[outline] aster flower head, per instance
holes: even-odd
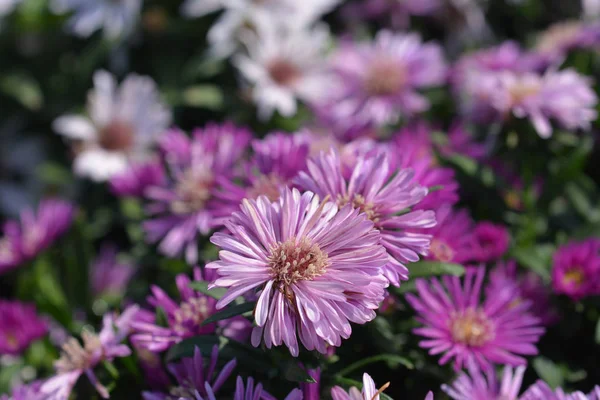
[[[249,333],[250,324],[244,317],[238,317],[209,324],[203,325],[204,320],[216,312],[216,299],[190,288],[190,278],[183,273],[176,276],[176,283],[182,301],[178,304],[161,289],[155,285],[151,287],[152,295],[148,297],[148,303],[156,309],[161,308],[166,315],[167,326],[160,326],[157,321],[138,318],[132,323],[135,330],[132,340],[139,347],[155,352],[161,352],[189,337],[200,335],[212,334],[218,331],[229,337],[240,339],[247,337]],[[213,271],[207,271],[204,275],[199,267],[195,267],[193,273],[194,281],[211,280],[215,277]]]
[[[124,172],[114,175],[110,180],[110,188],[115,195],[121,197],[142,197],[148,187],[155,186],[159,186],[165,183],[166,178],[164,169],[158,161],[152,160],[152,161],[137,163],[129,166]]]
[[[442,385],[442,389],[452,400],[518,400],[524,374],[526,367],[520,366],[514,369],[510,365],[505,366],[500,380],[497,379],[494,369],[481,370],[475,363],[469,363],[468,368],[468,373],[462,371],[457,379],[450,385]]]
[[[35,381],[28,384],[25,384],[14,387],[10,393],[11,394],[4,394],[0,395],[0,400],[45,400],[41,395],[40,388],[43,382],[41,381]]]
[[[416,334],[425,338],[420,343],[421,347],[429,349],[430,354],[435,355],[444,353],[439,362],[442,365],[453,359],[456,370],[473,362],[483,369],[487,369],[493,364],[523,365],[527,362],[522,356],[538,354],[535,344],[544,332],[539,320],[528,312],[530,305],[527,301],[514,305],[515,294],[514,287],[505,287],[493,295],[480,299],[485,272],[485,268],[468,268],[462,284],[459,277],[443,276],[441,284],[437,278],[427,282],[419,279],[416,284],[418,295],[407,295],[407,299],[417,313],[417,320],[424,326],[414,330]]]
[[[204,358],[198,347],[195,348],[193,357],[183,358],[181,362],[171,364],[167,367],[177,381],[178,385],[170,389],[169,394],[154,392],[143,392],[143,400],[215,400],[215,395],[229,377],[238,363],[235,359],[228,361],[217,373],[218,351],[218,346],[215,345],[208,359],[208,364],[205,368]]]
[[[53,130],[74,142],[75,159],[73,169],[79,175],[88,177],[96,181],[105,181],[117,174],[125,172],[131,162],[139,162],[148,159],[152,147],[171,122],[171,113],[160,99],[158,89],[155,83],[150,77],[133,74],[128,75],[118,87],[114,76],[102,69],[94,74],[94,88],[88,93],[87,116],[75,115],[64,115],[54,121]]]
[[[337,121],[350,120],[359,124],[372,123],[376,126],[395,123],[402,117],[412,116],[428,109],[429,104],[426,98],[420,94],[419,90],[441,85],[445,82],[446,68],[441,49],[437,44],[423,43],[417,34],[396,34],[385,30],[379,32],[372,43],[364,43],[344,42],[333,56],[331,68],[337,82],[324,99],[314,106],[323,108]]]
[[[35,305],[23,303],[16,301],[0,300],[0,354],[18,355],[28,348],[30,344],[46,335],[48,331],[48,326],[45,320],[39,317],[36,311]]]
[[[485,158],[487,151],[484,144],[477,143],[473,136],[466,128],[464,124],[460,122],[455,122],[450,128],[447,135],[444,139],[443,143],[437,143],[436,146],[441,155],[448,157],[452,156],[453,154],[464,155],[477,160],[481,160]]]
[[[150,242],[160,242],[159,249],[163,254],[173,257],[184,251],[187,262],[194,265],[198,259],[197,248],[197,238],[201,235],[206,235],[212,230],[221,226],[223,221],[237,206],[239,200],[237,196],[232,202],[227,192],[221,189],[221,183],[233,180],[238,174],[239,161],[243,156],[251,137],[250,131],[227,123],[222,125],[210,124],[204,128],[195,130],[191,138],[181,131],[177,130],[170,131],[160,140],[160,147],[171,177],[164,184],[150,187],[145,190],[145,196],[150,202],[146,211],[153,216],[142,225]]]
[[[370,375],[364,372],[363,377],[363,386],[362,391],[355,387],[350,388],[348,392],[338,386],[333,387],[331,391],[331,396],[333,400],[380,400],[380,394],[391,385],[389,381],[378,389]],[[424,400],[433,400],[433,393],[430,391]]]
[[[242,377],[238,376],[236,382],[236,389],[234,395],[233,400],[255,400],[259,399],[268,400],[275,400],[275,398],[265,391],[261,383],[255,385],[253,377],[248,377],[245,385]],[[301,389],[293,389],[285,398],[284,400],[303,400],[303,395]]]
[[[8,221],[4,226],[4,234],[0,239],[0,274],[17,267],[23,263],[35,257],[50,246],[67,231],[72,222],[74,214],[74,206],[65,201],[54,199],[45,199],[40,202],[37,210],[24,210],[21,214],[20,221]]]
[[[233,61],[250,87],[252,97],[258,108],[259,118],[269,119],[275,110],[284,116],[294,116],[297,111],[297,100],[309,102],[314,101],[324,95],[329,85],[324,63],[324,53],[329,37],[329,32],[324,25],[296,28],[287,26],[280,21],[272,21],[277,27],[265,31],[262,35],[252,37],[246,41],[248,55],[238,54],[234,57]]]
[[[93,293],[97,296],[108,295],[112,295],[122,297],[125,292],[129,282],[136,270],[132,264],[122,262],[117,259],[117,250],[115,246],[111,244],[104,244],[100,250],[99,254],[92,264],[90,270],[90,280],[92,284]]]
[[[595,46],[599,43],[600,37],[600,25],[596,23],[587,23],[576,20],[560,21],[552,25],[538,36],[535,48],[536,51],[554,61],[561,61],[567,54],[570,51],[577,48],[586,48]]]
[[[106,0],[52,0],[50,3],[50,9],[56,14],[64,14],[69,12],[73,13],[68,22],[67,28],[74,34],[81,37],[89,37],[96,31],[102,29],[105,37],[112,40],[117,39],[122,36],[130,35],[139,18],[142,5],[142,0],[122,0],[118,1]]]
[[[580,391],[566,393],[563,389],[559,387],[553,390],[546,382],[539,380],[525,391],[519,400],[600,400],[600,386],[596,386],[591,393],[586,394]]]
[[[207,268],[216,269],[219,276],[211,286],[228,288],[227,292],[217,303],[218,308],[224,307],[240,295],[259,289],[258,300],[254,314],[256,326],[252,334],[252,344],[257,347],[262,340],[268,349],[285,343],[294,357],[299,354],[298,338],[306,349],[326,353],[326,344],[339,347],[342,338],[348,338],[351,333],[350,322],[363,324],[373,319],[385,292],[387,282],[380,269],[387,261],[386,251],[380,244],[380,235],[366,215],[348,205],[339,210],[336,204],[322,199],[312,192],[301,193],[297,190],[284,189],[278,202],[270,202],[264,195],[255,200],[245,199],[240,207],[225,224],[230,234],[216,232],[211,238],[211,242],[221,248],[219,260],[208,264]]]
[[[119,316],[110,313],[103,316],[102,330],[97,334],[87,330],[83,330],[81,335],[83,343],[75,338],[70,338],[62,347],[61,357],[55,363],[56,374],[44,382],[40,389],[44,399],[51,400],[65,400],[69,398],[74,386],[81,375],[85,374],[103,399],[109,398],[108,389],[95,377],[94,368],[103,361],[111,361],[115,358],[126,357],[132,353],[129,347],[121,343],[129,334],[131,330],[131,323],[138,310],[138,306],[130,306]]]
[[[374,223],[375,228],[381,232],[381,243],[388,252],[388,262],[384,269],[385,277],[393,284],[398,286],[401,280],[408,280],[407,263],[418,261],[420,255],[426,254],[429,246],[430,235],[410,231],[416,228],[429,228],[435,226],[435,213],[430,210],[408,211],[426,196],[428,190],[414,182],[412,169],[393,170],[385,154],[381,153],[371,156],[361,156],[356,160],[350,178],[344,178],[342,163],[337,153],[330,151],[308,161],[308,172],[301,172],[296,182],[304,189],[311,191],[322,197],[328,196],[341,207],[348,204],[361,212]]]
[[[488,262],[496,260],[502,257],[508,250],[510,243],[510,236],[508,230],[505,226],[491,223],[491,222],[484,221],[476,224],[474,232],[476,250],[477,254],[474,259],[483,262]]]
[[[552,277],[552,284],[555,292],[569,296],[572,300],[577,301],[587,296],[600,294],[600,240],[595,238],[591,238],[580,242],[572,242],[561,247],[556,251],[553,258]]]

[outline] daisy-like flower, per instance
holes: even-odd
[[[117,259],[117,250],[115,246],[110,244],[105,244],[100,250],[98,257],[93,262],[90,269],[90,279],[93,292],[95,296],[114,296],[119,298],[123,296],[129,282],[136,270],[135,266],[128,263],[122,262]]]
[[[477,223],[474,231],[476,251],[477,253],[475,260],[483,262],[488,262],[496,260],[502,257],[508,249],[510,244],[510,237],[508,229],[504,226],[485,221]]]
[[[178,304],[161,289],[155,285],[151,287],[152,295],[148,297],[148,303],[156,309],[161,308],[166,315],[167,326],[160,326],[157,321],[136,318],[132,325],[135,331],[132,340],[136,343],[136,347],[144,348],[154,352],[161,352],[189,337],[200,335],[212,334],[218,331],[226,336],[241,340],[248,337],[250,330],[250,323],[242,316],[209,324],[202,326],[203,321],[216,312],[216,299],[190,288],[190,280],[187,275],[179,274],[176,278],[176,282],[182,301]],[[204,277],[200,268],[195,266],[193,274],[194,281],[202,281]],[[215,275],[213,271],[208,271],[206,277],[209,281],[213,279]]]
[[[345,390],[338,386],[333,387],[331,391],[331,396],[333,400],[380,400],[380,394],[391,385],[389,382],[385,384],[380,388],[378,390],[370,375],[363,373],[363,387],[361,391],[355,387],[350,388],[349,392],[346,392]],[[430,391],[424,400],[433,400],[433,393]]]
[[[516,294],[512,287],[506,287],[481,301],[480,297],[485,273],[485,268],[468,268],[462,286],[459,277],[443,276],[443,286],[436,278],[430,281],[418,280],[416,284],[418,295],[407,294],[407,299],[417,313],[417,319],[424,327],[415,329],[415,333],[426,338],[419,343],[421,347],[429,349],[430,354],[435,355],[444,353],[439,362],[442,365],[453,359],[456,370],[473,362],[483,369],[491,368],[491,364],[525,365],[526,361],[522,356],[538,354],[535,344],[544,332],[539,320],[528,312],[530,304],[526,302],[513,304]]]
[[[401,117],[411,116],[427,110],[429,106],[427,99],[417,91],[443,84],[446,76],[446,68],[441,49],[437,44],[423,43],[417,34],[395,34],[389,31],[380,31],[372,43],[364,43],[344,42],[332,58],[332,70],[337,82],[332,89],[325,94],[324,101],[319,100],[317,107],[324,107],[336,121],[350,120],[359,123],[372,123],[377,126],[394,123]]]
[[[110,180],[110,186],[112,191],[116,196],[123,197],[142,197],[148,187],[162,185],[166,182],[165,172],[161,164],[156,161],[150,161],[132,165],[124,172],[114,175]]]
[[[254,379],[249,376],[245,385],[242,377],[238,376],[236,382],[236,389],[234,395],[233,400],[255,400],[259,399],[268,400],[275,400],[275,398],[265,391],[261,383],[254,384]],[[284,400],[303,400],[303,395],[301,389],[294,389],[286,396]]]
[[[124,310],[122,314],[117,317],[112,314],[106,314],[103,319],[102,329],[98,335],[86,330],[82,332],[83,347],[76,338],[70,338],[62,347],[62,353],[60,359],[54,363],[57,374],[44,382],[40,389],[44,400],[67,400],[80,376],[85,374],[103,399],[109,398],[108,390],[96,377],[93,370],[101,361],[110,361],[118,357],[125,357],[131,354],[129,347],[121,343],[129,334],[132,320],[138,311],[138,306],[131,306]]]
[[[46,322],[37,315],[35,305],[23,303],[15,301],[0,300],[0,354],[18,355],[28,348],[30,344],[46,335],[48,331],[48,326]]]
[[[374,224],[375,228],[381,232],[381,244],[386,248],[388,255],[388,262],[384,269],[384,274],[391,284],[398,286],[401,280],[408,280],[408,271],[406,264],[420,260],[419,256],[427,253],[431,237],[427,234],[411,232],[415,229],[430,228],[435,226],[435,213],[430,210],[407,211],[419,202],[427,195],[427,189],[415,183],[413,179],[414,172],[409,169],[393,170],[384,152],[373,156],[362,156],[357,159],[349,179],[345,179],[340,159],[336,152],[330,151],[308,161],[308,173],[301,172],[297,181],[300,187],[313,192],[322,197],[328,196],[341,207],[348,204],[366,215]]]
[[[184,251],[187,262],[194,265],[198,259],[197,248],[197,239],[199,235],[207,235],[213,229],[220,227],[222,223],[238,205],[238,198],[231,200],[228,192],[221,189],[221,183],[233,180],[238,174],[239,163],[252,136],[248,130],[229,124],[218,125],[209,123],[205,128],[195,130],[191,138],[181,131],[173,130],[167,133],[160,141],[160,146],[171,177],[161,185],[148,187],[145,191],[145,196],[150,202],[146,210],[153,217],[145,222],[143,227],[150,242],[160,242],[159,249],[163,254],[173,257]]]
[[[569,393],[567,393],[560,387],[553,390],[548,384],[540,380],[539,379],[536,383],[529,387],[525,393],[521,396],[519,400],[600,400],[600,386],[595,386],[592,392],[587,395],[580,391]]]
[[[105,71],[97,71],[94,75],[94,89],[89,91],[87,107],[88,116],[74,115],[64,115],[54,121],[53,129],[73,142],[75,155],[73,170],[79,175],[85,176],[97,181],[104,181],[119,173],[125,172],[131,161],[139,161],[148,159],[152,147],[171,122],[171,113],[161,101],[157,86],[150,77],[130,73],[118,87],[114,76]]]
[[[27,261],[32,259],[42,252],[67,231],[72,222],[74,214],[74,207],[69,202],[53,199],[47,199],[40,202],[37,210],[26,210],[21,213],[20,221],[9,221],[5,223],[2,237],[0,237],[0,274],[15,268]]]
[[[556,293],[565,294],[575,301],[578,301],[587,296],[600,294],[600,240],[595,238],[591,238],[581,242],[573,242],[559,248],[555,253],[553,258],[552,279],[553,288]]]
[[[550,120],[554,120],[561,127],[571,130],[581,129],[588,130],[597,117],[596,107],[598,100],[592,87],[590,79],[579,74],[575,70],[568,69],[557,71],[551,70],[542,75],[531,73],[517,74],[510,72],[504,72],[489,78],[494,82],[491,95],[491,104],[502,119],[512,114],[518,118],[529,118],[540,137],[547,138],[551,136],[553,131]]]
[[[144,400],[215,400],[215,395],[231,374],[238,362],[234,359],[229,361],[218,373],[216,368],[218,359],[218,346],[215,345],[208,360],[208,368],[205,368],[204,359],[199,349],[195,347],[193,357],[189,358],[184,358],[180,363],[168,365],[168,369],[175,378],[178,384],[176,387],[171,388],[168,394],[157,392],[144,392],[143,395]]]
[[[448,396],[454,400],[518,400],[523,378],[526,368],[525,366],[520,366],[514,369],[510,366],[505,366],[501,380],[497,379],[494,369],[490,369],[483,371],[474,363],[469,363],[468,368],[468,373],[461,372],[457,379],[450,385],[443,384],[441,388]]]
[[[220,247],[219,260],[208,264],[207,268],[215,268],[219,276],[211,287],[223,287],[228,289],[216,306],[221,309],[240,295],[258,289],[258,300],[254,314],[256,326],[252,334],[252,344],[257,347],[262,340],[268,348],[285,344],[296,357],[299,353],[298,337],[306,349],[326,353],[326,344],[339,347],[342,338],[348,338],[352,332],[350,322],[363,324],[373,319],[385,292],[387,281],[380,270],[387,262],[386,250],[380,244],[380,234],[366,215],[348,205],[339,210],[335,203],[324,201],[312,192],[301,193],[297,190],[284,189],[278,202],[271,203],[264,195],[255,200],[243,200],[240,212],[235,212],[225,225],[229,233],[215,233],[210,241]]]
[[[307,102],[313,101],[324,95],[330,85],[324,66],[324,53],[330,34],[324,25],[319,25],[313,28],[276,27],[265,31],[262,35],[249,38],[246,42],[248,54],[237,54],[233,61],[247,82],[250,86],[253,100],[257,104],[259,116],[264,119],[269,118],[275,110],[284,116],[293,116],[297,110],[297,99]]]
[[[130,34],[136,25],[139,19],[143,0],[51,0],[50,5],[51,11],[57,14],[73,13],[69,19],[67,28],[74,34],[81,37],[88,37],[98,30],[102,29],[105,37],[111,41]]]

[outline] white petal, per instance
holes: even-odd
[[[97,139],[97,130],[88,118],[76,115],[66,115],[58,118],[53,122],[52,127],[57,133],[65,136],[70,139],[74,139],[88,141]]]

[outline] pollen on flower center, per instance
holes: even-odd
[[[267,175],[260,175],[256,180],[253,185],[249,190],[248,195],[249,198],[256,198],[261,195],[265,196],[271,201],[275,201],[279,199],[280,195],[280,189],[282,182],[278,175],[272,173]]]
[[[99,337],[93,333],[84,330],[82,333],[83,347],[78,340],[72,337],[62,346],[62,354],[58,361],[56,361],[55,366],[59,373],[63,373],[71,371],[88,369],[92,364],[97,351],[101,350],[102,346]]]
[[[475,347],[481,346],[493,339],[495,334],[493,324],[487,317],[483,311],[470,308],[462,312],[451,316],[450,323],[450,330],[453,341]]]
[[[120,121],[113,121],[102,129],[99,134],[99,145],[103,148],[110,151],[127,151],[133,146],[134,140],[134,131],[130,124]]]
[[[189,169],[179,181],[176,186],[176,191],[179,196],[177,200],[172,201],[170,205],[172,211],[177,214],[186,214],[203,209],[206,203],[211,196],[211,190],[214,180],[211,170],[203,169],[193,170]]]
[[[298,281],[307,280],[311,280],[324,274],[329,263],[327,254],[322,251],[318,245],[311,243],[306,237],[298,241],[293,237],[283,242],[276,245],[271,249],[271,253],[268,259],[269,265],[275,281],[280,284],[280,290],[285,290],[288,286],[293,284]]]
[[[337,202],[338,206],[342,207],[351,202],[353,208],[358,209],[366,215],[368,219],[375,223],[379,221],[380,216],[375,205],[371,202],[367,202],[364,197],[360,194],[354,194],[351,200],[349,195],[338,195]]]
[[[454,259],[454,251],[449,245],[438,239],[432,239],[429,250],[438,261],[449,262]]]
[[[585,276],[580,268],[575,267],[569,270],[564,274],[563,279],[564,283],[568,285],[572,285],[576,287],[582,286],[580,285],[583,284],[585,280]]]
[[[174,317],[175,323],[173,329],[179,332],[184,332],[194,331],[194,329],[199,327],[206,318],[208,318],[210,311],[207,297],[199,297],[197,298],[192,298],[179,306],[181,307],[174,312]]]
[[[513,85],[509,89],[509,93],[511,97],[511,104],[516,105],[520,104],[526,99],[537,94],[541,88],[541,83],[537,81],[526,82],[524,81],[520,81]]]
[[[300,72],[297,66],[285,60],[278,59],[273,61],[268,65],[267,69],[273,81],[278,84],[284,86],[288,86],[294,83],[300,75]]]
[[[371,95],[378,96],[383,96],[395,94],[404,86],[407,80],[406,71],[396,63],[391,60],[382,59],[384,60],[378,60],[370,66],[365,78],[364,85],[365,91]]]

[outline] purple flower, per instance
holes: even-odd
[[[14,387],[9,395],[6,394],[0,395],[0,400],[45,400],[42,396],[41,398],[40,388],[43,382],[41,381],[35,381],[25,385],[21,385]]]
[[[587,395],[580,391],[573,392],[568,394],[560,387],[554,390],[546,383],[540,380],[539,379],[536,383],[529,387],[525,393],[521,396],[520,400],[600,400],[600,386],[595,386],[592,392]]]
[[[508,365],[504,367],[502,378],[499,382],[493,369],[488,369],[483,371],[474,363],[469,363],[468,368],[469,373],[461,372],[457,379],[450,385],[442,385],[442,389],[448,396],[454,400],[517,400],[522,383],[523,377],[526,367],[521,366],[514,369]]]
[[[351,333],[350,322],[363,324],[375,318],[375,310],[383,299],[387,281],[380,271],[387,261],[386,251],[380,244],[380,234],[366,215],[348,205],[339,210],[334,203],[323,201],[311,191],[302,194],[297,190],[284,189],[279,201],[272,203],[264,195],[255,200],[244,200],[240,208],[225,224],[231,234],[215,233],[210,241],[220,247],[219,260],[208,264],[206,268],[215,268],[220,276],[211,286],[228,288],[227,292],[216,305],[220,309],[241,295],[259,289],[259,297],[254,314],[256,325],[252,334],[252,344],[257,347],[263,340],[267,348],[285,343],[295,357],[299,354],[298,337],[306,349],[326,353],[326,344],[339,347],[342,338],[348,338]]]
[[[98,256],[91,265],[90,272],[90,279],[93,291],[96,296],[108,295],[122,297],[126,290],[128,284],[136,269],[134,266],[128,263],[120,262],[117,259],[117,250],[115,246],[110,244],[105,244],[102,247]]]
[[[445,82],[446,68],[441,49],[437,44],[423,44],[420,37],[415,34],[395,34],[385,30],[379,32],[372,43],[359,43],[349,42],[343,43],[333,57],[332,69],[338,81],[327,97],[325,103],[317,105],[326,109],[335,120],[361,124],[372,123],[379,125],[394,123],[401,117],[406,117],[423,112],[429,108],[429,102],[417,90],[441,85]]]
[[[297,181],[300,187],[313,192],[324,199],[327,195],[341,207],[347,204],[358,210],[374,223],[376,229],[381,232],[381,244],[386,248],[388,255],[388,262],[384,269],[384,274],[391,284],[398,286],[401,280],[408,280],[408,271],[406,264],[420,260],[419,256],[427,253],[430,241],[430,235],[409,231],[416,228],[429,228],[435,226],[435,215],[433,211],[408,211],[427,195],[427,189],[414,182],[412,169],[393,169],[384,152],[371,156],[360,156],[352,168],[350,177],[345,180],[340,159],[336,152],[332,151],[309,160],[307,173],[301,172]]]
[[[320,367],[315,369],[308,369],[307,371],[308,375],[316,382],[304,382],[300,384],[300,388],[302,392],[303,397],[301,398],[304,400],[320,400],[320,381],[321,371]]]
[[[438,151],[445,157],[450,157],[455,154],[467,156],[476,160],[481,160],[485,158],[487,151],[484,145],[476,142],[472,135],[465,127],[463,123],[454,123],[451,127],[445,139],[445,142],[437,145]]]
[[[477,253],[475,260],[483,262],[490,262],[499,259],[505,254],[509,247],[510,241],[510,236],[506,226],[494,224],[490,222],[484,221],[477,224],[474,231],[476,251]]]
[[[113,193],[120,197],[128,196],[135,197],[142,197],[147,188],[153,186],[159,186],[164,184],[166,179],[164,170],[159,162],[151,161],[152,162],[141,163],[132,165],[124,172],[113,176],[110,180],[110,186]]]
[[[60,200],[48,199],[40,202],[37,212],[29,209],[22,212],[20,221],[10,221],[4,224],[4,236],[0,238],[0,274],[15,268],[36,256],[51,245],[55,240],[67,231],[73,221],[74,208],[70,203]]]
[[[331,396],[333,400],[380,400],[380,394],[391,385],[389,382],[385,384],[380,388],[378,390],[370,375],[363,373],[363,386],[362,391],[353,386],[348,393],[338,386],[333,387],[331,391]],[[433,393],[430,391],[424,400],[433,400]]]
[[[131,354],[129,347],[120,343],[129,335],[132,320],[138,311],[138,306],[130,306],[118,317],[112,314],[106,314],[103,319],[103,325],[99,335],[86,330],[82,330],[83,347],[76,338],[70,338],[62,347],[62,353],[60,359],[55,362],[56,375],[44,382],[40,390],[43,394],[43,400],[67,400],[80,376],[85,374],[103,399],[110,398],[107,388],[100,383],[94,373],[93,368],[103,361],[110,361],[118,357],[125,357]]]
[[[167,326],[161,326],[154,319],[142,318],[136,318],[132,325],[135,330],[132,340],[136,343],[136,347],[144,348],[154,352],[161,352],[167,350],[173,345],[187,338],[199,335],[213,334],[218,330],[227,336],[241,340],[246,339],[249,333],[250,324],[244,317],[237,317],[202,326],[203,321],[216,312],[216,299],[190,288],[190,280],[187,275],[181,274],[176,276],[176,282],[182,301],[178,304],[173,300],[161,289],[155,285],[151,287],[152,295],[148,297],[148,303],[156,309],[162,308],[167,318]],[[193,271],[194,281],[204,281],[201,269],[197,266]],[[213,271],[206,271],[206,280],[211,280],[214,275]]]
[[[544,56],[548,57],[549,61],[561,62],[569,51],[579,48],[593,48],[600,42],[600,25],[597,23],[585,23],[575,20],[569,21],[562,21],[552,25],[538,36],[535,50]]]
[[[352,20],[375,19],[382,17],[390,17],[393,27],[400,28],[406,28],[409,23],[409,16],[423,16],[432,15],[442,7],[443,3],[441,0],[402,0],[398,1],[380,0],[367,0],[348,4],[344,10],[346,16]]]
[[[48,326],[45,320],[41,319],[38,315],[36,311],[35,305],[23,303],[15,301],[0,300],[0,354],[18,355],[28,348],[30,344],[46,335],[48,331]]]
[[[215,395],[231,374],[237,363],[235,359],[231,360],[217,373],[216,368],[218,357],[218,346],[215,345],[208,361],[208,368],[205,368],[204,359],[198,347],[195,348],[193,357],[189,358],[184,358],[179,364],[171,364],[167,367],[171,373],[177,380],[178,386],[171,388],[170,394],[165,394],[157,392],[144,392],[143,395],[144,400],[190,400],[215,399]]]
[[[581,242],[572,242],[559,248],[555,253],[553,258],[552,277],[552,282],[555,293],[568,295],[572,300],[577,301],[587,296],[600,294],[600,240],[595,238],[591,238]]]
[[[243,379],[238,375],[236,382],[236,389],[233,400],[277,400],[264,390],[261,383],[254,385],[254,379],[250,377],[247,379],[247,383],[245,386]],[[302,391],[298,389],[294,389],[286,396],[284,400],[302,400],[303,396]]]
[[[415,329],[414,333],[427,338],[419,343],[421,347],[428,348],[431,355],[444,354],[438,362],[442,365],[453,359],[455,370],[474,362],[483,369],[489,368],[492,364],[524,365],[527,361],[521,356],[537,354],[535,344],[545,331],[539,324],[539,319],[528,313],[529,303],[512,304],[516,294],[512,287],[506,287],[481,301],[480,296],[485,272],[485,268],[468,268],[462,286],[459,277],[443,276],[443,287],[437,279],[432,279],[429,283],[418,279],[416,284],[418,295],[407,294],[407,299],[418,314],[417,320],[425,326]]]
[[[220,182],[232,180],[236,175],[238,163],[245,151],[251,135],[246,129],[238,128],[231,124],[216,125],[211,124],[202,129],[197,129],[190,138],[180,131],[174,130],[167,133],[161,139],[160,145],[171,176],[170,180],[163,185],[149,187],[144,193],[151,202],[146,210],[155,217],[143,223],[149,241],[155,242],[160,241],[159,250],[164,254],[172,257],[184,252],[187,262],[194,265],[197,260],[197,236],[206,235],[212,230],[221,226],[223,222],[237,206],[237,202],[228,201],[227,194],[220,190]]]

